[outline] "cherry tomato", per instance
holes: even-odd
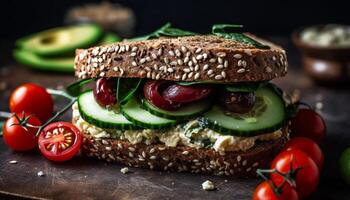
[[[144,86],[144,94],[145,98],[155,106],[162,109],[171,111],[174,110],[178,109],[181,105],[180,103],[176,103],[169,100],[163,98],[160,94],[165,88],[169,86],[169,82],[165,81],[157,81],[149,80],[151,81],[147,81]]]
[[[21,151],[25,151],[33,149],[36,145],[36,137],[35,135],[38,129],[32,127],[26,126],[26,128],[24,128],[20,125],[14,125],[20,123],[16,117],[12,116],[4,123],[3,128],[3,137],[5,142],[12,150]],[[42,124],[41,123],[37,117],[33,116],[32,116],[27,120],[27,124],[35,126],[39,126]],[[28,116],[29,116],[29,114],[25,114],[19,113],[17,115],[19,119],[23,119]]]
[[[281,152],[273,161],[271,165],[271,169],[276,169],[280,172],[285,173],[289,172],[291,169],[291,165],[293,170],[300,168],[297,172],[291,176],[296,181],[296,188],[299,198],[304,198],[308,196],[313,193],[316,189],[319,181],[319,170],[315,162],[311,158],[301,151],[296,149],[292,149],[290,150]],[[271,178],[274,182],[279,184],[283,182],[283,177],[276,173],[272,173]]]
[[[343,179],[350,185],[350,147],[346,149],[345,149],[343,153],[341,154],[340,161],[340,171]]]
[[[297,138],[293,138],[287,142],[288,143],[284,146],[284,150],[297,149],[303,152],[307,155],[316,163],[320,170],[321,170],[324,162],[324,156],[321,149],[320,148],[313,140],[303,137],[295,137]]]
[[[289,185],[290,184],[284,184],[282,188],[281,187],[281,192],[279,195],[275,193],[275,192],[271,187],[270,185],[266,180],[258,185],[253,194],[253,200],[299,200],[298,195],[294,188]]]
[[[101,78],[97,80],[93,91],[94,97],[97,103],[103,107],[110,106],[112,106],[117,103],[116,94],[116,79],[110,78]]]
[[[291,137],[306,137],[311,139],[320,144],[324,138],[326,133],[326,127],[325,123],[323,119],[319,114],[314,111],[310,109],[307,109],[303,108],[298,110],[297,114],[291,121]]]
[[[182,86],[175,83],[175,84],[171,85],[162,92],[162,95],[164,99],[174,102],[182,103],[186,103],[196,101],[205,98],[211,94],[213,90],[211,86],[204,85]]]
[[[46,90],[46,89],[42,87],[32,83],[26,83],[16,88],[11,95],[9,101],[10,109],[12,113],[19,113],[23,112],[29,113],[38,117],[41,122],[45,122],[52,116],[53,112],[53,100],[50,94]]]
[[[54,161],[64,161],[68,160],[79,152],[82,141],[82,137],[79,130],[72,124],[67,122],[56,122],[49,125],[43,129],[39,136],[38,142],[41,153],[48,159]]]

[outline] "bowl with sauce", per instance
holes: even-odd
[[[334,24],[329,24],[325,25],[319,25],[301,28],[293,33],[292,37],[294,44],[301,50],[304,69],[308,75],[318,82],[329,84],[335,84],[343,82],[350,82],[350,26]]]

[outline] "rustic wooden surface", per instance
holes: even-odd
[[[89,199],[251,199],[252,192],[259,180],[239,179],[233,179],[222,177],[207,176],[184,173],[173,173],[159,172],[141,169],[129,169],[133,172],[123,175],[119,170],[123,167],[119,165],[114,165],[90,159],[80,155],[66,163],[55,163],[45,160],[37,151],[23,153],[13,152],[5,146],[2,138],[0,138],[0,199]],[[298,55],[286,38],[275,38],[271,38],[287,48],[291,66],[289,75],[284,80],[277,80],[277,83],[285,89],[291,91],[296,88],[300,89],[303,99],[312,105],[319,101],[325,106],[322,112],[327,124],[328,134],[326,141],[322,146],[325,154],[325,165],[321,177],[321,182],[312,199],[350,199],[350,193],[347,186],[339,179],[337,162],[341,152],[350,145],[350,108],[349,104],[350,94],[348,89],[328,88],[314,85],[300,70]],[[74,80],[73,75],[66,75],[34,71],[20,66],[6,57],[0,60],[0,110],[8,110],[7,102],[11,90],[19,84],[27,82],[35,82],[47,87],[60,87]],[[217,191],[209,192],[201,190],[201,185],[206,179],[214,182],[218,189]],[[10,49],[8,44],[1,43],[0,48],[2,52]],[[43,171],[46,176],[40,177],[36,176],[39,171]],[[67,113],[62,119],[69,120],[71,113]],[[16,160],[18,164],[8,164],[12,160]],[[63,106],[60,102],[57,106]],[[7,56],[11,52],[7,51]]]

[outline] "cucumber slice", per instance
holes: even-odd
[[[228,114],[223,111],[221,107],[215,106],[208,112],[204,114],[202,120],[205,125],[218,132],[224,134],[246,137],[249,137],[257,135],[274,131],[278,129],[282,126],[285,121],[286,115],[286,111],[283,99],[269,86],[261,88],[256,91],[256,102],[253,108],[249,113],[241,114]]]
[[[212,103],[208,100],[204,100],[186,105],[175,111],[167,111],[156,107],[150,103],[147,99],[143,98],[142,103],[145,109],[151,113],[157,116],[162,117],[169,119],[172,119],[181,121],[187,119],[193,118],[203,113],[209,109]]]
[[[177,121],[156,116],[144,109],[140,103],[138,102],[136,98],[132,98],[123,106],[122,106],[121,110],[123,114],[128,120],[132,121],[135,125],[140,126],[146,128],[155,129],[159,129],[171,126],[177,124]]]
[[[133,125],[133,123],[129,121],[121,114],[115,113],[115,112],[101,107],[95,100],[92,91],[89,91],[82,94],[78,97],[78,101],[79,111],[81,115],[82,118],[89,123],[101,128],[114,129],[128,130],[133,129],[137,129],[137,127]]]

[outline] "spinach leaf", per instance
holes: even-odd
[[[151,33],[147,35],[134,38],[128,40],[135,41],[139,41],[152,39],[161,37],[162,36],[172,37],[187,36],[196,35],[196,33],[171,27],[171,23],[167,22],[169,23],[167,23],[158,29]]]
[[[2,134],[2,129],[4,122],[0,122],[0,137],[1,137],[3,133]]]
[[[228,29],[234,30],[243,28],[243,25],[225,24],[214,24],[212,27],[212,33],[220,37],[237,41],[250,45],[252,45],[258,48],[263,49],[269,49],[270,47],[259,42],[253,39],[242,33],[232,32],[231,30],[231,33]]]
[[[74,97],[75,97],[79,96],[82,92],[84,86],[89,83],[95,80],[96,79],[91,78],[89,79],[83,79],[73,83],[66,87],[66,92],[70,95]]]
[[[141,84],[142,80],[143,79],[127,78],[118,78],[117,84],[117,88],[116,92],[117,102],[121,105],[125,104],[130,98],[132,98],[135,93]]]

